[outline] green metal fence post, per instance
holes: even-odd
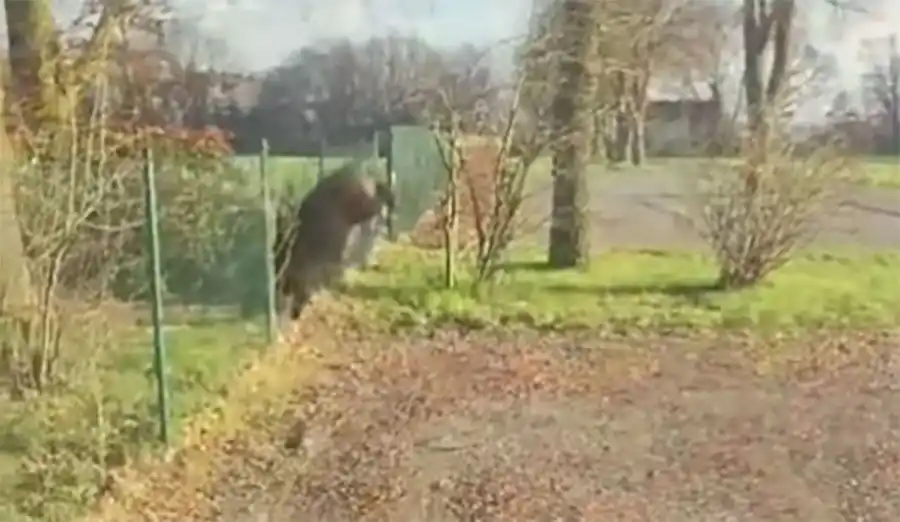
[[[162,444],[170,445],[168,390],[166,364],[166,349],[162,326],[163,318],[161,261],[160,250],[158,204],[155,183],[154,160],[152,152],[149,146],[144,149],[143,181],[145,186],[145,205],[147,240],[147,247],[149,255],[149,274],[152,296],[152,316],[153,348],[154,352],[153,363],[157,387],[159,434]]]
[[[276,300],[274,256],[275,238],[275,219],[271,196],[271,190],[267,163],[269,151],[268,141],[264,138],[261,143],[261,149],[259,159],[259,169],[265,221],[265,251],[266,273],[266,314],[268,343],[272,344],[276,341],[278,334]]]

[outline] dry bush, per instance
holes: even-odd
[[[425,213],[415,227],[411,236],[414,245],[427,248],[443,248],[450,258],[455,257],[458,249],[465,253],[474,253],[472,291],[477,291],[481,284],[495,275],[514,239],[532,223],[521,212],[528,197],[527,184],[533,164],[549,144],[549,137],[543,128],[528,124],[526,115],[521,111],[519,102],[525,79],[517,81],[510,105],[500,114],[494,116],[492,124],[486,124],[482,134],[461,138],[457,128],[447,132],[437,130],[435,136],[447,174],[447,188],[436,209]],[[450,121],[458,121],[459,117],[449,107]],[[446,244],[451,237],[456,245]]]
[[[5,309],[0,321],[0,384],[15,400],[0,403],[2,421],[0,459],[17,467],[12,474],[0,474],[0,496],[9,501],[0,510],[0,520],[72,520],[71,510],[92,502],[102,491],[110,469],[123,464],[152,439],[156,421],[149,409],[149,384],[134,367],[132,350],[138,342],[147,346],[146,368],[151,367],[150,334],[137,323],[150,317],[144,300],[148,283],[142,151],[150,147],[154,152],[166,277],[180,276],[177,261],[194,269],[188,273],[195,276],[222,259],[229,244],[245,240],[233,236],[245,226],[238,208],[247,202],[237,179],[228,179],[227,143],[218,132],[181,130],[151,125],[139,117],[123,117],[121,107],[153,109],[148,99],[122,94],[133,86],[115,76],[120,66],[115,51],[91,48],[76,65],[66,60],[55,63],[65,101],[78,106],[61,109],[60,114],[36,121],[23,117],[45,108],[9,103],[3,116],[16,158],[7,160],[19,233],[22,237],[29,293],[26,306]],[[196,279],[183,275],[171,285],[180,291]]]
[[[120,361],[131,357],[136,343],[147,345],[147,369],[151,365],[149,333],[139,325],[149,318],[142,292],[148,281],[141,143],[148,144],[160,151],[171,150],[160,166],[174,161],[176,149],[184,152],[182,163],[199,158],[186,150],[180,136],[143,129],[125,130],[108,121],[45,128],[28,162],[15,171],[17,209],[35,306],[3,318],[2,343],[4,363],[0,371],[0,381],[18,401],[3,405],[3,437],[8,443],[0,457],[14,457],[18,466],[12,480],[0,482],[0,495],[9,495],[13,519],[71,520],[72,510],[90,503],[103,491],[110,470],[125,463],[153,439],[157,421],[149,409],[149,384],[134,367],[119,368]],[[187,257],[209,243],[208,221],[215,221],[222,200],[209,201],[212,188],[222,180],[211,176],[193,184],[184,182],[179,170],[160,168],[158,183],[164,208],[162,220],[170,238],[194,238],[192,248],[176,254]],[[118,371],[138,377],[123,390]]]
[[[500,154],[500,147],[498,143],[491,143],[483,139],[471,140],[467,138],[460,147],[461,164],[459,184],[455,188],[457,193],[459,221],[458,236],[458,244],[461,249],[471,248],[477,242],[477,226],[480,216],[492,207],[494,196],[494,167]],[[416,224],[410,234],[410,238],[414,246],[427,249],[442,249],[445,245],[442,231],[447,214],[446,207],[450,199],[447,193],[452,189],[448,187],[433,209],[426,212]]]
[[[701,179],[699,206],[700,210],[700,232],[712,249],[720,268],[719,285],[723,288],[740,288],[753,285],[787,262],[794,251],[814,238],[822,223],[826,212],[836,209],[840,182],[846,180],[853,170],[850,161],[830,147],[824,147],[807,154],[799,154],[787,139],[780,141],[774,136],[764,145],[751,144],[746,147],[739,163],[733,165],[713,164]]]
[[[132,356],[136,342],[147,346],[147,369],[151,365],[149,333],[140,324],[150,320],[145,300],[147,258],[140,148],[116,152],[111,144],[90,148],[88,137],[111,131],[108,125],[104,130],[82,129],[83,138],[57,128],[56,139],[78,139],[77,155],[48,154],[20,169],[17,186],[17,203],[36,306],[15,318],[18,324],[3,329],[6,357],[0,381],[8,385],[13,397],[25,399],[4,412],[4,438],[22,445],[11,452],[20,459],[13,485],[0,484],[0,494],[14,487],[10,503],[17,516],[63,520],[72,519],[72,509],[88,504],[102,493],[111,470],[125,463],[155,438],[156,420],[149,408],[149,381],[139,377],[125,389],[116,386],[119,360]],[[160,168],[158,181],[162,212],[162,229],[171,244],[183,243],[184,249],[167,253],[201,266],[222,247],[216,245],[217,234],[229,236],[234,229],[222,230],[222,217],[232,212],[215,185],[223,181],[208,168],[201,175],[172,168]],[[145,136],[161,151],[180,147],[178,136]],[[174,163],[179,155],[169,154],[160,166]],[[178,166],[191,164],[184,156]],[[192,183],[186,176],[198,176]]]
[[[540,123],[522,102],[535,83],[545,83],[544,79],[534,77],[537,71],[525,70],[510,84],[497,83],[488,76],[483,61],[492,49],[486,48],[475,54],[457,71],[422,90],[436,143],[446,174],[447,186],[437,208],[425,213],[410,235],[414,245],[429,248],[443,248],[445,255],[445,282],[451,287],[455,278],[455,259],[460,254],[474,253],[472,291],[495,274],[521,224],[519,212],[525,199],[526,180],[534,161],[548,147],[550,139],[548,127]],[[471,89],[469,84],[473,78],[480,78]]]
[[[17,398],[29,390],[42,391],[57,380],[60,358],[82,359],[93,349],[84,345],[85,335],[64,332],[67,324],[85,325],[81,319],[62,316],[73,311],[60,303],[78,303],[79,317],[113,299],[128,301],[147,287],[145,215],[142,150],[149,147],[157,151],[157,177],[163,232],[178,248],[180,256],[204,248],[209,222],[218,222],[229,206],[210,196],[221,193],[220,156],[227,151],[227,143],[215,133],[186,131],[159,127],[161,113],[155,88],[174,83],[151,75],[160,73],[129,49],[127,31],[154,28],[161,6],[151,2],[113,8],[103,3],[85,2],[84,9],[43,60],[57,82],[39,96],[21,96],[4,104],[3,128],[9,136],[14,159],[8,159],[16,216],[25,252],[29,304],[4,316],[0,328],[0,378]],[[205,260],[198,253],[192,263]]]
[[[475,285],[492,277],[516,237],[538,225],[520,212],[529,197],[526,185],[536,154],[513,156],[509,141],[481,136],[468,137],[458,148],[457,153],[460,159],[458,177],[446,190],[434,209],[428,211],[422,216],[410,235],[412,244],[419,248],[434,249],[445,249],[447,220],[451,217],[450,205],[455,203],[457,247],[462,254],[474,253]],[[455,191],[455,198],[451,197],[450,191]]]
[[[198,156],[191,152],[174,155],[184,149],[184,136],[161,133],[152,129],[121,129],[103,117],[64,125],[46,127],[28,143],[29,159],[14,172],[17,210],[36,305],[6,330],[6,366],[4,373],[10,383],[14,396],[21,396],[25,389],[41,391],[58,379],[58,363],[66,354],[68,342],[69,359],[87,356],[82,335],[68,335],[62,327],[81,320],[61,317],[58,304],[62,302],[81,303],[83,312],[114,299],[129,301],[146,293],[146,239],[142,147],[152,147],[168,153],[160,165],[177,161],[180,167],[191,164]],[[207,221],[213,220],[221,201],[208,201],[211,187],[185,181],[181,176],[182,169],[162,168],[158,180],[165,232],[172,238],[187,237],[178,255],[199,251],[207,244],[202,235],[209,235]]]

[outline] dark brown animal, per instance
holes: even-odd
[[[388,186],[359,174],[358,168],[351,163],[319,181],[302,202],[293,217],[280,216],[274,254],[277,286],[279,293],[290,300],[290,317],[295,320],[315,292],[339,280],[343,272],[343,260],[348,238],[353,227],[378,216],[384,207],[393,208],[394,199]]]

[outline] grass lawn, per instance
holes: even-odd
[[[312,187],[318,175],[318,159],[305,157],[274,157],[269,159],[271,178],[276,190],[281,193],[300,194]],[[653,173],[662,175],[676,173],[687,174],[698,169],[706,159],[690,158],[651,158],[638,169],[629,165],[609,166],[600,162],[591,166],[591,175],[613,174],[625,176],[633,172]],[[900,158],[881,157],[861,158],[861,171],[857,180],[860,184],[868,186],[900,189]],[[535,166],[533,182],[540,184],[544,181],[548,181],[551,163],[549,158],[541,158]],[[251,156],[241,156],[236,159],[237,163],[254,175],[254,183],[258,176],[258,158]],[[330,157],[325,159],[326,172],[353,158]]]
[[[641,167],[634,167],[628,164],[610,166],[600,163],[593,164],[590,168],[590,175],[611,175],[625,177],[630,174],[635,173],[688,176],[704,168],[704,162],[715,159],[701,158],[649,158]],[[876,157],[860,158],[859,172],[855,174],[855,183],[866,186],[900,189],[900,158]],[[535,167],[536,178],[543,179],[550,171],[550,159],[540,159]],[[737,159],[720,158],[721,162],[738,161]]]
[[[880,157],[870,157],[866,158],[858,158],[860,171],[854,174],[856,183],[866,186],[889,188],[900,188],[900,158]],[[646,168],[650,171],[663,173],[668,171],[677,170],[689,171],[692,167],[696,168],[700,160],[689,158],[652,158]],[[622,170],[628,170],[627,166]],[[721,161],[729,161],[725,159]]]
[[[310,157],[272,156],[268,159],[267,170],[273,191],[277,194],[302,194],[313,187],[319,176],[319,158]],[[239,156],[234,159],[236,164],[248,173],[251,188],[255,191],[260,177],[259,157],[254,156]],[[324,159],[324,168],[326,173],[339,167],[349,161],[354,161],[353,157],[328,157]]]
[[[152,368],[152,348],[150,331],[140,327],[98,357],[96,362],[73,374],[62,391],[22,402],[0,402],[0,498],[7,500],[0,509],[0,520],[72,520],[80,510],[91,503],[102,486],[106,468],[117,466],[158,446],[157,400]],[[254,359],[264,345],[263,324],[223,322],[174,327],[166,331],[169,376],[171,433],[177,439],[184,421],[226,393],[230,381],[240,368]]]
[[[598,257],[587,270],[546,271],[541,252],[519,252],[494,284],[474,296],[466,289],[469,277],[462,272],[458,290],[440,290],[440,253],[397,247],[385,252],[376,269],[354,275],[347,288],[350,294],[370,301],[384,318],[396,326],[446,322],[457,322],[478,325],[520,323],[552,328],[595,327],[614,329],[647,328],[688,328],[692,329],[749,328],[773,331],[836,327],[862,328],[895,325],[900,321],[900,280],[897,276],[900,253],[865,253],[847,254],[807,253],[798,256],[757,288],[725,293],[712,288],[717,273],[715,265],[708,257],[694,253],[642,251],[611,252]]]
[[[871,158],[866,160],[864,164],[864,183],[871,186],[900,189],[900,158],[887,158]]]

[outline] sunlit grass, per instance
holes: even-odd
[[[270,179],[277,191],[290,194],[300,194],[311,188],[318,176],[318,159],[310,157],[274,157],[269,160]],[[713,161],[729,162],[739,160],[724,158],[716,159],[706,158],[684,157],[661,158],[650,157],[639,167],[634,167],[628,164],[610,165],[600,162],[593,164],[590,171],[591,175],[616,174],[626,175],[636,172],[651,173],[663,175],[689,175],[703,168],[704,162]],[[889,188],[900,188],[900,158],[884,157],[859,157],[858,171],[854,178],[859,185]],[[253,175],[251,181],[255,183],[259,173],[258,156],[241,156],[236,159],[236,163]],[[545,181],[550,174],[550,158],[540,158],[532,170],[536,184]],[[324,165],[326,172],[353,158],[330,157],[325,159]]]
[[[113,468],[158,446],[159,420],[156,382],[154,378],[152,336],[148,328],[135,327],[131,333],[118,338],[79,371],[67,375],[63,388],[25,401],[0,401],[0,496],[9,500],[0,510],[0,520],[69,520],[91,502],[103,484],[103,467]],[[178,441],[185,423],[204,408],[227,395],[230,385],[243,366],[255,360],[266,343],[262,322],[222,321],[165,328],[170,428],[174,443]],[[97,351],[86,347],[85,355]]]
[[[896,276],[900,261],[900,253],[804,254],[797,257],[757,287],[735,292],[718,291],[714,286],[717,273],[715,264],[707,255],[679,252],[625,251],[606,253],[597,257],[587,270],[550,271],[543,268],[541,253],[524,253],[517,255],[496,282],[475,296],[468,289],[470,278],[463,272],[458,290],[441,290],[439,255],[396,248],[384,258],[377,269],[356,275],[346,292],[369,301],[390,321],[398,325],[448,321],[475,324],[521,323],[553,328],[594,327],[621,329],[648,328],[754,328],[770,330],[833,327],[865,327],[897,324],[900,319],[900,279]]]

